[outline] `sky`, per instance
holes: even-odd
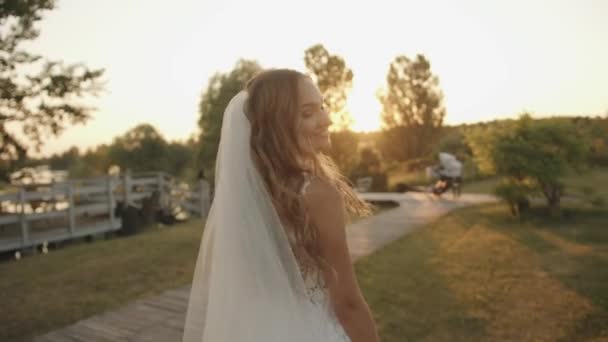
[[[41,155],[61,152],[74,145],[84,149],[108,142],[140,123],[149,123],[155,126],[167,140],[184,140],[198,132],[198,103],[210,77],[217,72],[228,72],[239,58],[255,59],[264,67],[287,67],[305,71],[303,56],[308,47],[321,42],[330,52],[342,56],[355,75],[348,105],[355,121],[354,130],[367,131],[378,129],[380,106],[374,94],[384,85],[389,64],[398,55],[414,56],[420,52],[428,58],[443,90],[447,124],[469,123],[516,116],[525,110],[538,117],[552,115],[603,115],[608,112],[608,19],[608,1],[599,0],[421,1],[398,0],[348,1],[309,0],[305,1],[268,0],[244,1],[174,0],[58,0],[56,9],[46,13],[39,27],[42,33],[37,40],[26,45],[28,49],[51,59],[59,59],[69,63],[83,62],[91,68],[104,68],[105,91],[97,98],[86,101],[98,109],[85,125],[71,126],[59,138],[49,138],[42,149]]]

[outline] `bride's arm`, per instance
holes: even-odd
[[[310,218],[319,230],[319,240],[322,257],[336,272],[326,271],[324,277],[328,285],[331,301],[336,315],[352,342],[377,342],[379,339],[374,321],[370,310],[359,288],[346,242],[344,202],[340,193],[332,186],[316,178],[309,186],[304,196]]]

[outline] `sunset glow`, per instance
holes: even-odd
[[[354,121],[352,128],[354,131],[365,132],[375,131],[380,129],[380,119],[381,105],[375,97],[369,96],[359,96],[355,93],[350,96],[348,104],[349,109]]]
[[[84,62],[92,68],[106,68],[107,91],[90,103],[99,108],[87,125],[71,127],[59,138],[49,140],[42,150],[43,154],[63,151],[73,145],[88,147],[106,143],[139,123],[149,123],[158,128],[167,140],[184,139],[197,132],[198,102],[208,80],[215,72],[228,72],[239,58],[255,59],[264,67],[289,67],[304,71],[303,53],[312,44],[322,43],[331,53],[341,55],[354,73],[353,88],[347,105],[355,119],[354,129],[360,132],[379,129],[380,106],[374,94],[384,85],[389,64],[399,53],[412,57],[421,52],[430,60],[432,70],[439,78],[444,97],[447,124],[484,121],[516,116],[525,109],[539,115],[603,115],[608,109],[608,62],[608,48],[604,36],[608,29],[608,2],[597,0],[575,1],[410,1],[376,1],[372,4],[341,1],[324,2],[320,0],[291,3],[275,0],[249,2],[232,0],[215,2],[192,0],[169,5],[163,1],[136,0],[128,1],[58,0],[58,9],[47,13],[40,26],[41,36],[32,45],[32,49],[52,59],[62,59],[67,63]]]

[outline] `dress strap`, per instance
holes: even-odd
[[[300,189],[300,196],[303,196],[306,190],[306,189],[310,184],[314,178],[314,176],[310,174],[306,173],[305,175],[304,173],[304,181]]]

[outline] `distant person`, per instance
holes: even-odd
[[[440,152],[438,157],[439,159],[439,164],[431,169],[431,174],[435,178],[439,178],[432,189],[433,193],[438,196],[444,193],[453,187],[455,183],[462,182],[462,163],[451,154],[443,152]]]
[[[311,78],[297,71],[281,69],[262,72],[249,81],[245,89],[232,98],[224,113],[216,170],[216,191],[213,205],[205,226],[191,290],[183,338],[184,342],[334,342],[379,341],[374,320],[357,284],[346,241],[344,212],[365,214],[370,209],[355,193],[324,154],[330,147],[329,127],[331,123],[321,95]]]
[[[206,180],[205,173],[204,174],[204,169],[200,169],[197,175],[197,180]]]

